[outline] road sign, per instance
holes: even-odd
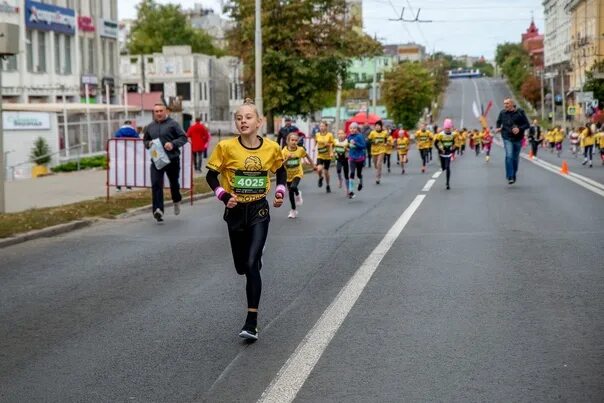
[[[576,101],[580,103],[590,103],[594,100],[594,95],[592,91],[588,91],[590,92],[576,92],[575,97]]]
[[[571,116],[575,116],[576,114],[576,107],[574,106],[569,106],[567,109],[567,115]]]

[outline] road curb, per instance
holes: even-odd
[[[32,240],[42,238],[55,236],[87,227],[99,220],[91,218],[92,219],[86,219],[74,221],[45,228],[39,230],[35,230],[4,239],[0,239],[0,249],[6,247]]]

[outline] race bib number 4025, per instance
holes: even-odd
[[[233,186],[235,194],[262,194],[266,193],[268,178],[266,171],[250,171],[236,170],[233,182]]]

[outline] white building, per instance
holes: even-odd
[[[102,102],[106,85],[113,95],[116,80],[118,51],[117,40],[117,0],[46,0],[42,1],[22,0],[3,0],[0,9],[0,21],[19,25],[19,45],[20,53],[2,63],[3,73],[2,93],[4,102],[23,103],[43,103],[62,102],[64,96],[66,102],[86,102],[86,84],[88,84],[88,96],[91,103]]]
[[[143,88],[145,93],[154,92],[163,94],[165,102],[169,104],[171,98],[178,97],[182,98],[183,125],[187,127],[187,121],[199,115],[204,122],[228,121],[232,119],[232,114],[243,99],[243,64],[239,59],[232,57],[218,57],[192,53],[190,46],[166,46],[161,53],[157,53],[146,55],[120,55],[120,76],[122,89],[131,93],[140,92]]]
[[[184,10],[184,12],[188,17],[192,27],[205,31],[212,37],[214,45],[218,47],[223,48],[227,46],[226,33],[234,26],[233,22],[220,16],[219,14],[215,13],[213,9],[203,7],[202,3],[195,3],[193,9],[188,10]]]
[[[551,70],[556,68],[560,65],[570,63],[570,15],[564,9],[569,0],[543,0],[545,23],[544,48],[544,65],[547,70]]]

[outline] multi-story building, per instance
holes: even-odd
[[[374,73],[375,73],[377,82],[380,82],[383,78],[385,72],[389,71],[392,67],[398,63],[397,58],[387,54],[381,56],[353,59],[351,64],[347,71],[347,81],[354,83],[357,88],[363,88],[368,87],[373,80]]]
[[[561,67],[567,70],[569,65],[570,59],[569,45],[570,43],[570,16],[565,10],[565,6],[568,0],[543,0],[545,23],[544,46],[544,66],[546,70],[552,70]]]
[[[571,71],[570,78],[570,86],[572,90],[577,91],[581,90],[586,80],[586,72],[590,70],[596,62],[603,60],[604,56],[604,0],[566,0],[565,10],[570,16],[570,44],[569,44]]]
[[[184,11],[188,18],[192,27],[203,30],[211,36],[215,46],[222,48],[227,47],[226,34],[233,26],[233,22],[222,17],[212,9],[203,7],[202,3],[195,3],[193,9],[185,10]]]
[[[163,101],[167,104],[178,96],[182,101],[183,123],[187,127],[187,121],[192,119],[196,116],[200,116],[203,121],[229,121],[243,98],[243,63],[235,57],[218,57],[192,53],[190,46],[165,46],[161,53],[155,53],[147,55],[120,55],[120,76],[122,88],[131,93],[152,93],[163,94]],[[138,96],[131,96],[132,104],[137,105]]]
[[[18,24],[20,32],[19,45],[20,53],[3,62],[3,101],[17,103],[44,103],[61,102],[64,96],[67,102],[85,102],[87,94],[90,103],[103,101],[106,87],[112,95],[116,79],[118,50],[117,41],[117,0],[46,0],[42,1],[22,0],[4,0],[0,10],[0,21]]]
[[[384,48],[384,53],[388,55],[394,56],[398,62],[407,61],[422,61],[425,59],[426,51],[424,46],[414,43],[409,43],[405,44],[385,45]]]

